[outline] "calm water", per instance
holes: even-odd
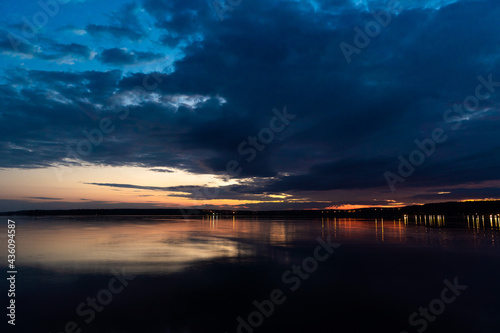
[[[388,220],[327,219],[307,220],[218,218],[126,217],[75,217],[13,218],[17,223],[17,239],[16,332],[104,332],[308,332],[313,331],[338,332],[415,332],[419,329],[428,332],[497,332],[500,327],[500,245],[498,217],[471,217],[463,228],[449,228],[441,217],[409,217],[398,221]],[[451,301],[445,304],[441,295],[448,279],[453,285],[455,277],[464,290],[445,293]],[[427,319],[423,314],[416,315],[412,326],[408,318],[421,307],[429,307],[430,302],[434,308]],[[273,289],[280,292],[279,302],[268,308]],[[6,251],[2,250],[0,260],[7,262]],[[326,247],[329,239],[340,247]],[[316,252],[321,254],[323,261],[313,259]],[[258,314],[254,300],[263,306]],[[2,248],[6,249],[5,236],[1,240]],[[3,281],[2,290],[9,289]]]

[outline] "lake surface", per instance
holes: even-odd
[[[219,217],[194,218],[146,216],[15,217],[18,271],[16,285],[16,332],[93,332],[97,333],[154,332],[392,332],[497,332],[500,327],[500,235],[498,216],[472,216],[464,226],[451,228],[443,217],[407,217],[401,220],[321,219],[270,219]],[[6,236],[2,231],[0,258],[3,270],[7,270]],[[6,291],[8,287],[4,280],[0,286]]]

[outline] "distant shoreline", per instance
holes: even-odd
[[[341,217],[364,218],[402,218],[406,215],[440,215],[448,217],[459,217],[467,215],[496,215],[500,214],[500,200],[488,200],[485,201],[447,202],[391,208],[382,208],[376,207],[372,208],[352,209],[304,210],[260,211],[239,210],[205,209],[82,209],[60,210],[28,210],[5,212],[1,212],[0,216],[79,216],[88,216],[92,215],[105,216],[121,215],[172,216],[183,216],[183,217],[212,215],[231,216],[287,217]]]

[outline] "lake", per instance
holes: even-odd
[[[471,216],[458,228],[443,217],[411,216],[400,220],[253,218],[210,216],[191,218],[156,216],[58,216],[54,217],[11,217],[16,223],[16,332],[91,332],[95,333],[156,332],[397,332],[498,332],[500,304],[500,236],[498,216]],[[0,259],[5,272],[7,259],[5,233],[2,233]],[[9,290],[4,278],[2,290]]]

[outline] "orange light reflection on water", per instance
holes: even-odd
[[[268,257],[283,263],[292,262],[289,249],[314,244],[318,235],[324,239],[331,237],[337,242],[356,244],[411,244],[421,246],[456,247],[473,247],[480,246],[495,247],[495,239],[500,228],[499,216],[468,216],[466,228],[458,229],[445,228],[446,220],[440,216],[407,216],[398,220],[369,220],[342,218],[329,218],[306,220],[223,217],[215,215],[189,219],[165,217],[67,217],[17,220],[16,239],[17,251],[16,262],[21,268],[30,266],[58,271],[91,273],[108,272],[114,268],[125,268],[130,273],[169,273],[185,269],[199,263],[217,260],[261,260],[256,258]]]

